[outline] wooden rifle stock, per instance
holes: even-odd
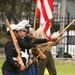
[[[43,53],[46,49],[50,46],[50,47],[56,45],[58,41],[60,41],[67,36],[64,36],[60,38],[55,42],[50,42],[49,41],[50,45],[48,44],[48,47],[47,47],[43,50],[40,52],[39,48],[36,46],[39,54],[35,59],[36,61],[38,57],[41,57],[41,59],[45,59],[46,57]]]
[[[40,54],[41,52],[41,55],[39,57],[41,60],[46,58],[46,57],[37,45],[35,45],[37,53]]]
[[[6,24],[9,29],[9,31],[11,35],[12,40],[15,47],[18,54],[17,59],[18,59],[18,63],[22,66],[24,66],[24,64],[21,57],[21,54],[18,43],[13,31],[12,30],[12,29],[8,20],[5,14],[6,13],[3,13],[4,19],[5,17]]]
[[[71,23],[67,25],[60,33],[61,34],[58,34],[57,38],[63,34],[65,30],[66,31],[75,21],[75,18],[72,22],[69,22]],[[42,54],[45,50],[46,51],[47,48],[55,44],[56,43],[50,42],[44,49],[43,51],[42,49]],[[34,59],[36,60],[41,54],[41,53]],[[61,40],[61,39],[60,38],[60,40]]]
[[[56,45],[58,41],[60,41],[66,37],[67,36],[63,36],[59,38],[58,39],[57,41],[52,43],[51,46],[52,46]]]

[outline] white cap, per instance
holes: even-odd
[[[30,24],[26,24],[25,27],[31,27],[31,25]]]
[[[27,31],[24,24],[17,24],[18,31]]]
[[[23,20],[16,25],[24,25],[24,26],[29,23],[29,20]]]
[[[12,30],[17,30],[18,29],[17,25],[13,24],[10,25]],[[9,31],[9,28],[7,26],[7,31]]]
[[[17,24],[19,30],[20,29],[25,28],[25,25],[29,23],[29,20],[22,20],[21,22]]]
[[[19,30],[26,27],[24,26],[26,25],[17,25],[18,29]]]

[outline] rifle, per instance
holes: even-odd
[[[53,46],[56,45],[58,41],[60,41],[66,37],[67,36],[61,36],[63,37],[57,38],[59,39],[55,41],[57,42],[53,42],[51,45]]]
[[[21,54],[19,46],[16,38],[13,31],[12,30],[12,29],[8,20],[4,12],[3,11],[3,15],[5,19],[7,27],[9,28],[9,32],[10,32],[13,43],[15,47],[16,51],[18,55],[17,57],[18,61],[18,62],[21,66],[25,66],[21,57]]]
[[[35,48],[37,49],[35,49],[38,54],[42,53],[41,54],[39,57],[41,60],[46,58],[46,56],[45,56],[37,45],[35,45]],[[32,52],[30,54],[31,57],[33,54],[31,54]],[[28,36],[29,36],[29,35],[28,34]],[[35,38],[35,35],[34,36]],[[33,36],[32,35],[32,37],[33,37]]]
[[[46,59],[46,56],[45,56],[37,45],[35,45],[37,53],[40,54],[41,52],[41,55],[39,57],[41,60]]]
[[[69,23],[71,24],[69,24],[62,30],[60,34],[58,34],[57,38],[63,34],[65,30],[66,31],[75,21],[75,19],[71,22]],[[46,51],[47,48],[51,46],[52,46],[53,42],[50,42],[44,49],[43,51],[42,49],[42,54],[45,50]],[[34,59],[36,60],[41,54],[40,52],[39,55]]]
[[[55,45],[59,42],[58,41],[60,41],[67,36],[62,36],[64,37],[61,37],[57,40],[56,41],[56,42],[51,43],[50,47]],[[43,54],[42,50],[40,53],[39,51],[39,55],[35,58],[35,61],[38,57],[42,57],[40,58],[45,59],[45,56],[41,54]],[[45,44],[41,44],[43,45],[47,44],[46,42]],[[48,44],[50,43],[49,41]]]

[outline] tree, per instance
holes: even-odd
[[[65,25],[64,24],[65,21],[64,20],[66,9],[66,0],[62,0],[61,10],[61,14],[60,17],[62,18],[60,22],[60,31],[62,31],[62,28],[63,30]]]

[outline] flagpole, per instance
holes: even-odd
[[[46,57],[40,49],[40,47],[39,49],[37,45],[35,45],[36,49],[36,50],[40,55],[40,57],[39,55],[40,59],[45,59]],[[36,1],[36,6],[34,18],[34,25],[33,29],[35,30],[36,22],[36,14],[38,2],[39,0]],[[34,37],[36,36],[34,35],[33,35]],[[34,60],[36,60],[35,58]],[[41,53],[42,54],[40,54],[40,53]]]
[[[36,13],[38,2],[38,0],[36,2],[36,7],[34,17],[34,24],[33,28],[35,31],[36,21]]]

